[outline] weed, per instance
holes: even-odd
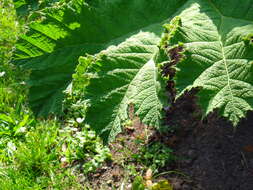
[[[36,128],[32,128],[29,132],[26,133],[24,142],[17,142],[12,144],[13,150],[10,163],[8,165],[7,163],[3,164],[0,170],[0,181],[5,185],[1,186],[3,190],[8,189],[41,189],[45,188],[50,189],[71,189],[71,187],[77,187],[76,188],[81,185],[77,183],[77,178],[72,174],[71,169],[65,169],[61,168],[61,164],[59,159],[60,155],[59,128],[58,124],[54,121],[47,121],[43,122],[38,122]]]
[[[151,145],[142,147],[139,153],[137,154],[132,154],[132,156],[137,162],[141,163],[145,166],[152,169],[152,171],[157,172],[158,172],[159,169],[163,167],[170,162],[174,161],[176,158],[173,154],[173,150],[161,143],[157,142],[156,142],[152,144]]]
[[[57,162],[57,151],[56,153],[58,143],[57,139],[57,135],[58,131],[55,123],[43,123],[42,123],[34,129],[27,133],[25,142],[17,143],[17,150],[14,155],[16,163],[21,170],[28,171],[30,173],[34,173],[34,176],[41,175],[49,175],[52,170]]]
[[[75,161],[79,161],[83,163],[82,165],[83,171],[84,173],[88,173],[94,171],[99,167],[107,160],[111,159],[111,157],[110,150],[105,146],[103,146],[101,139],[99,139],[96,135],[94,131],[90,130],[89,126],[87,125],[81,129],[76,128],[72,127],[66,127],[60,131],[61,135],[61,138],[64,138],[62,157],[65,163],[71,164]]]

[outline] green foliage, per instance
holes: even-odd
[[[13,137],[5,138],[1,137],[2,144],[0,146],[2,153],[1,152],[2,158],[0,166],[0,182],[4,182],[2,188],[11,189],[41,189],[45,188],[50,189],[80,189],[84,188],[79,183],[76,176],[79,172],[74,169],[78,162],[82,167],[82,172],[86,174],[93,172],[98,168],[102,166],[103,163],[111,158],[110,150],[102,144],[101,140],[95,135],[95,132],[91,131],[87,125],[82,129],[78,128],[80,123],[67,122],[64,128],[60,129],[59,123],[52,121],[36,121],[35,127],[29,128],[29,131],[25,132],[22,141],[19,137],[16,141]],[[73,173],[75,170],[75,176]]]
[[[1,136],[8,135],[14,135],[18,130],[26,125],[28,121],[29,114],[24,103],[25,99],[26,89],[24,85],[24,81],[28,73],[13,66],[10,62],[13,47],[21,28],[16,20],[15,10],[13,4],[11,0],[4,0],[0,2],[0,119],[0,130]]]
[[[150,50],[145,50],[145,41],[141,50],[143,57],[147,60],[152,58],[158,48],[152,48],[152,44],[158,43],[162,30],[161,26],[164,21],[176,12],[177,8],[182,4],[182,0],[156,1],[147,2],[143,0],[119,1],[91,1],[90,5],[82,0],[73,0],[68,3],[55,7],[43,10],[43,20],[30,23],[30,30],[26,35],[22,36],[17,46],[16,58],[19,62],[24,64],[33,71],[29,82],[31,86],[30,93],[30,102],[33,110],[40,115],[47,115],[50,113],[57,113],[61,111],[62,95],[62,91],[66,89],[71,80],[71,76],[78,62],[78,57],[87,53],[93,55],[98,53],[113,45],[117,45],[123,43],[132,36],[139,35],[138,41],[141,42],[143,36],[145,40],[150,36]],[[144,65],[143,61],[138,62],[137,56],[135,59],[136,63],[132,63],[132,66]],[[134,53],[138,53],[138,49],[128,49]],[[151,12],[159,13],[150,17]],[[132,22],[129,22],[129,15],[131,15]],[[145,51],[148,55],[145,58]],[[138,15],[143,15],[142,19]]]
[[[79,59],[79,63],[76,68],[75,71],[75,72],[72,76],[73,80],[72,82],[73,88],[71,91],[75,93],[79,92],[79,95],[81,95],[77,97],[82,98],[84,97],[79,97],[84,94],[85,85],[86,87],[89,83],[89,77],[87,73],[90,67],[95,68],[95,64],[91,65],[91,62],[92,64],[94,59],[93,56],[88,56],[86,57],[80,57]],[[97,66],[99,66],[98,64]]]
[[[0,169],[0,179],[1,185],[0,189],[3,190],[7,190],[25,189],[33,189],[37,190],[41,189],[39,185],[35,182],[29,178],[29,176],[25,173],[18,172],[18,170],[12,167],[3,167],[1,168]]]
[[[125,121],[128,117],[128,105],[131,104],[135,105],[136,109],[135,113],[141,118],[144,123],[150,126],[159,127],[161,118],[162,102],[157,95],[161,92],[161,87],[158,82],[158,73],[153,60],[147,61],[149,60],[143,57],[143,61],[139,59],[140,66],[131,64],[134,53],[131,56],[131,53],[124,52],[124,49],[128,50],[129,46],[129,43],[134,44],[132,47],[136,45],[132,41],[122,45],[122,48],[116,49],[110,53],[115,56],[105,58],[105,60],[100,60],[103,66],[98,76],[91,79],[90,84],[87,88],[87,94],[86,98],[90,100],[91,107],[88,110],[86,117],[89,124],[106,140],[112,141],[119,132],[121,132],[122,121]],[[117,62],[118,52],[121,54],[127,53],[123,63]],[[98,115],[95,118],[94,115]]]
[[[158,97],[161,86],[158,81],[159,79],[154,58],[158,52],[158,47],[156,46],[159,42],[162,31],[162,25],[166,19],[172,15],[183,2],[171,0],[167,2],[161,1],[155,1],[147,3],[142,0],[125,2],[125,1],[112,2],[100,1],[94,1],[90,5],[80,0],[74,0],[59,7],[49,8],[43,11],[44,20],[31,23],[29,32],[21,39],[17,45],[16,59],[25,64],[25,66],[33,70],[29,83],[31,85],[30,92],[30,100],[32,108],[38,115],[47,115],[50,113],[57,113],[61,111],[62,99],[62,91],[67,88],[79,56],[86,53],[93,54],[99,53],[98,60],[92,62],[101,62],[101,73],[92,79],[88,92],[88,97],[91,101],[93,105],[87,114],[87,122],[106,140],[113,140],[116,135],[121,131],[120,127],[121,121],[127,118],[127,107],[130,102],[136,104],[136,112],[146,124],[154,126],[159,126],[160,113],[161,109],[161,101]],[[113,80],[116,80],[112,87],[105,85],[100,93],[95,97],[91,96],[100,90],[92,87],[103,84],[107,84],[111,85]],[[93,117],[94,111],[101,114],[97,119]],[[154,10],[158,13],[150,17],[149,13]],[[148,101],[148,105],[143,106],[142,102],[144,100]],[[140,14],[145,15],[145,19],[138,18]],[[130,14],[133,22],[128,22]],[[111,14],[118,11],[117,17]],[[109,65],[105,65],[105,61],[109,61]],[[121,7],[126,7],[123,12]],[[106,75],[111,69],[111,74]],[[143,83],[138,87],[138,82]],[[144,88],[145,92],[140,93]],[[116,100],[111,104],[112,99]],[[104,81],[99,83],[96,81]]]
[[[145,183],[142,177],[141,176],[137,176],[134,180],[134,182],[132,184],[132,190],[145,190],[145,186],[144,183]]]
[[[17,150],[14,155],[16,163],[20,169],[30,172],[33,172],[35,175],[40,174],[46,174],[48,175],[54,166],[57,156],[56,150],[57,144],[57,136],[58,130],[54,123],[50,124],[46,123],[42,123],[41,126],[38,126],[34,129],[27,133],[26,137],[25,142],[17,143],[16,148]]]
[[[30,31],[22,37],[17,45],[16,60],[33,71],[29,80],[30,90],[30,101],[32,109],[40,116],[62,112],[62,104],[63,92],[71,83],[71,77],[78,62],[79,55],[91,54],[79,59],[80,63],[73,77],[78,89],[84,93],[83,98],[89,100],[86,121],[93,129],[107,141],[112,141],[121,130],[122,123],[128,118],[128,104],[134,104],[136,113],[145,124],[156,127],[160,125],[161,111],[163,100],[162,94],[164,85],[156,66],[163,60],[158,59],[160,51],[158,45],[165,49],[172,61],[175,61],[171,52],[179,45],[183,49],[181,59],[176,58],[177,68],[175,79],[177,91],[177,97],[181,96],[184,92],[193,88],[199,88],[199,102],[206,115],[219,108],[221,115],[228,118],[235,126],[246,115],[247,111],[252,110],[252,48],[251,44],[252,24],[252,15],[248,9],[252,1],[243,2],[241,12],[234,8],[237,3],[226,0],[226,6],[214,0],[206,1],[202,0],[162,1],[155,1],[147,2],[143,0],[125,1],[94,1],[72,0],[53,7],[44,9],[41,13],[42,17],[29,25]],[[178,15],[169,24],[165,24],[166,31],[161,39],[162,25],[174,15]],[[98,69],[93,72],[87,68],[91,65],[97,65]],[[226,11],[234,9],[235,13]],[[243,12],[249,13],[244,17]]]
[[[1,185],[0,189],[45,189],[43,188],[52,189],[68,189],[75,186],[78,190],[78,184],[74,176],[70,172],[69,170],[61,169],[59,160],[61,139],[59,139],[58,130],[58,125],[52,121],[48,121],[44,122],[37,123],[36,128],[31,129],[26,135],[25,140],[21,142],[17,141],[13,143],[8,143],[9,147],[12,151],[9,157],[9,162],[2,163],[0,167],[0,179]]]
[[[152,144],[151,145],[142,147],[139,153],[137,154],[133,154],[132,156],[137,162],[141,163],[148,168],[152,168],[151,169],[154,173],[158,172],[158,170],[171,162],[175,161],[176,157],[173,154],[173,150],[161,143],[157,142]]]
[[[54,3],[64,1],[66,0],[13,0],[14,2],[15,8],[18,15],[19,16],[29,16],[29,14],[31,14],[35,11],[37,11],[50,6],[54,5]]]
[[[221,115],[227,118],[236,126],[241,118],[245,117],[247,112],[253,109],[253,52],[252,42],[253,20],[253,16],[251,6],[253,2],[252,0],[242,2],[238,0],[234,1],[230,0],[223,1],[209,0],[211,1],[197,0],[192,0],[187,2],[186,7],[179,15],[180,23],[171,23],[175,30],[168,28],[166,33],[170,36],[164,44],[170,57],[173,59],[171,51],[178,43],[183,44],[184,53],[184,57],[176,66],[177,71],[175,78],[176,87],[178,92],[177,97],[179,97],[186,91],[196,88],[200,89],[198,93],[199,103],[202,108],[205,115],[218,109]],[[240,8],[237,7],[240,3]]]
[[[166,180],[161,180],[163,181],[160,181],[157,183],[153,185],[151,189],[154,190],[173,190],[173,188],[171,184]]]
[[[102,144],[100,139],[87,126],[81,125],[80,119],[85,115],[86,110],[85,101],[80,100],[79,92],[76,89],[66,100],[66,107],[69,103],[68,112],[66,116],[66,128],[60,130],[61,127],[59,123],[54,121],[42,121],[34,119],[33,115],[27,107],[26,99],[27,89],[25,81],[29,72],[14,66],[10,63],[10,57],[12,53],[12,47],[16,39],[16,35],[20,32],[17,24],[12,2],[6,0],[0,2],[1,7],[0,11],[1,15],[0,20],[0,46],[1,50],[0,77],[0,176],[1,190],[12,189],[67,189],[84,189],[85,187],[79,183],[77,178],[78,172],[74,168],[77,162],[82,163],[84,173],[86,174],[102,165],[104,161],[110,159],[110,154],[109,149]],[[65,156],[69,156],[69,164],[67,168],[64,167],[64,163],[61,158]],[[62,150],[62,145],[67,143],[69,147],[68,154]]]
[[[82,98],[83,97],[81,92],[77,89],[72,91],[72,84],[66,92],[65,90],[65,95],[66,95],[63,103],[64,107],[65,118],[68,123],[74,125],[76,124],[77,125],[80,123],[82,123],[86,114],[87,108],[87,101]]]
[[[15,10],[13,4],[11,0],[1,0],[0,3],[0,66],[5,63],[9,61],[8,60],[10,57],[12,52],[12,48],[17,38],[18,28],[18,24],[16,21]],[[0,68],[0,72],[3,72],[2,69]]]
[[[9,156],[13,153],[14,143],[17,140],[22,140],[24,137],[27,130],[28,126],[33,124],[33,117],[29,111],[25,103],[26,95],[26,88],[24,84],[24,81],[27,75],[24,71],[17,68],[10,63],[12,52],[13,47],[19,32],[19,25],[16,20],[15,12],[14,7],[12,1],[6,0],[0,1],[0,161],[9,161]]]
[[[26,76],[22,72],[17,69],[15,69],[11,66],[5,65],[0,66],[4,71],[5,74],[0,78],[0,133],[2,137],[6,136],[11,137],[19,136],[21,134],[26,131],[26,127],[33,123],[33,117],[29,111],[25,103],[26,98],[25,93],[26,95],[26,87],[20,82],[22,78],[16,77],[16,74],[23,74],[23,79]]]
[[[24,81],[27,77],[27,73],[19,69],[8,63],[9,58],[5,57],[4,63],[0,66],[0,70],[4,73],[0,78],[0,161],[9,159],[8,155],[12,152],[8,145],[17,140],[22,140],[30,127],[34,126],[35,122],[34,118],[31,112],[30,112],[26,103],[26,94],[27,89],[25,85],[24,86]]]
[[[0,5],[0,167],[0,189],[81,189],[73,172],[73,167],[77,164],[81,167],[84,175],[94,171],[111,158],[110,151],[95,134],[101,135],[106,143],[112,141],[125,125],[130,125],[131,116],[140,118],[141,122],[148,126],[161,127],[162,110],[165,100],[165,80],[175,80],[178,99],[187,91],[197,88],[198,102],[205,115],[217,110],[235,125],[253,108],[253,23],[252,0],[245,1],[235,0],[149,0],[116,0],[112,1],[100,0],[87,1],[83,0],[15,0],[16,14],[24,16],[22,22],[28,18],[32,20],[25,35],[20,34],[22,30],[17,21],[12,0],[1,0]],[[142,148],[140,153],[132,155],[135,160],[156,172],[168,163],[176,159],[171,149],[160,143],[156,143]],[[51,121],[44,122],[35,119],[26,104],[26,90],[29,86],[29,102],[34,113],[39,116],[50,116],[61,113],[62,124]],[[161,181],[153,185],[151,189],[172,189],[167,181]],[[144,180],[138,176],[133,184],[133,189],[145,189]],[[17,68],[11,64],[11,57],[18,34],[20,36],[14,56],[15,63],[24,68]],[[160,69],[169,62],[170,67],[167,72],[170,76],[161,76]],[[132,170],[133,176],[137,175],[136,168],[129,166],[128,170]],[[28,81],[24,81],[32,71]]]
[[[11,116],[4,114],[0,114],[0,121],[1,119],[0,127],[1,127],[0,131],[0,135],[2,136],[6,135],[4,136],[14,137],[18,136],[26,131],[26,129],[25,127],[29,125],[33,122],[33,121],[34,120],[29,118],[29,114],[25,114],[21,116],[20,117],[21,120],[18,120],[19,118],[15,120],[15,116],[17,115],[9,115]]]
[[[51,180],[49,177],[45,177],[35,178],[29,173],[25,171],[21,171],[17,169],[10,166],[11,167],[8,167],[0,168],[0,181],[1,183],[0,190],[19,190],[23,189],[28,190],[39,190],[44,189],[53,190],[51,189],[58,190],[81,190],[85,188],[81,186],[81,185],[77,183],[77,181],[76,177],[72,175],[69,171],[59,171],[56,176],[51,175]]]
[[[64,151],[61,155],[63,160],[68,164],[72,164],[74,162],[79,161],[83,163],[82,166],[84,174],[85,173],[93,172],[98,168],[106,161],[111,159],[110,151],[108,147],[104,146],[100,138],[96,135],[94,130],[91,130],[89,126],[84,123],[87,107],[87,101],[83,99],[83,88],[80,88],[80,81],[84,82],[82,77],[77,77],[73,82],[73,86],[71,85],[65,92],[64,106],[65,118],[65,127],[60,131],[60,135],[62,139],[64,139],[63,147]],[[83,66],[79,65],[78,70],[82,70]]]
[[[132,190],[173,190],[173,188],[171,184],[166,180],[161,180],[156,183],[153,184],[151,180],[149,181],[151,182],[150,186],[147,187],[145,184],[145,180],[140,176],[137,176],[134,180],[134,182],[132,184]]]
[[[88,126],[86,126],[81,130],[83,131],[78,131],[78,129],[73,127],[65,127],[61,132],[61,136],[64,136],[64,145],[63,143],[64,150],[62,154],[64,161],[71,164],[75,161],[81,161],[85,163],[82,166],[84,174],[95,171],[97,168],[101,167],[103,163],[107,160],[110,160],[111,158],[110,150],[102,144],[101,140],[95,135],[95,132],[90,130]]]

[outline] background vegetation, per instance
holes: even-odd
[[[75,87],[74,93],[66,91],[64,102],[64,109],[65,114],[59,119],[53,118],[46,120],[34,117],[33,113],[29,108],[27,98],[28,96],[26,83],[29,72],[13,64],[12,56],[18,36],[25,32],[27,23],[29,23],[29,18],[34,11],[53,5],[57,1],[32,1],[20,0],[13,2],[10,0],[2,0],[0,3],[0,180],[0,190],[32,189],[30,190],[51,189],[67,190],[74,189],[93,189],[89,181],[89,175],[103,166],[107,161],[112,162],[112,156],[108,147],[103,144],[100,138],[96,136],[95,132],[90,129],[88,125],[82,124],[86,110],[85,103],[81,99],[81,89],[78,84],[83,81],[82,77],[75,75],[76,81],[74,81]],[[154,145],[150,150],[144,147],[139,152],[126,154],[124,158],[117,157],[113,160],[120,163],[126,169],[126,173],[131,173],[125,176],[126,180],[131,180],[140,175],[150,167],[152,170],[156,171],[168,161],[174,160],[166,155],[171,153],[171,148],[160,150],[164,145],[160,144]],[[130,158],[134,162],[142,165],[141,170],[138,172],[135,165],[129,164],[125,161]],[[136,180],[134,186],[142,186],[146,182]],[[128,152],[126,148],[119,151]],[[78,71],[83,70],[81,64]],[[153,158],[153,153],[158,156]]]
[[[220,11],[225,6],[219,1],[187,0],[150,1],[152,6],[144,0],[120,1],[58,0],[0,0],[0,7],[0,190],[38,189],[75,190],[81,189],[94,190],[100,189],[155,190],[171,190],[176,186],[193,185],[192,181],[182,172],[171,170],[188,164],[189,169],[201,153],[194,150],[181,150],[184,157],[178,157],[172,148],[181,139],[187,138],[189,133],[195,133],[195,127],[203,126],[202,116],[211,116],[219,107],[219,113],[214,120],[220,115],[227,119],[235,127],[252,110],[252,24],[249,6],[251,1],[245,2],[241,8],[249,11],[244,18],[241,13],[234,15],[230,12]],[[168,174],[183,177],[179,185],[177,180],[174,184],[160,177]],[[235,11],[236,4],[227,3],[229,10]],[[247,151],[252,153],[252,145],[246,145]],[[180,16],[171,17],[181,9]],[[129,22],[129,15],[133,18],[135,22]],[[164,25],[165,19],[170,20],[169,24]],[[239,159],[241,162],[241,150],[239,149]],[[248,157],[243,155],[245,164]],[[189,98],[186,104],[182,99]],[[177,108],[181,113],[174,113]],[[157,14],[149,15],[155,10]]]

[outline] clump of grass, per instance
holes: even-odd
[[[26,136],[25,142],[21,142],[17,143],[17,150],[14,155],[15,159],[15,164],[22,170],[28,171],[30,173],[34,173],[34,176],[41,175],[49,175],[52,170],[57,164],[57,146],[58,142],[57,139],[58,129],[56,123],[52,122],[46,123],[48,122],[43,122],[38,126],[27,133]]]
[[[61,163],[59,158],[60,152],[60,144],[58,135],[59,133],[59,127],[55,121],[48,121],[44,122],[38,122],[37,126],[29,131],[26,135],[24,142],[16,142],[13,146],[14,151],[9,163],[2,164],[0,171],[0,183],[3,184],[0,188],[5,189],[70,189],[74,186],[77,190],[80,186],[75,175],[71,174],[71,170],[61,168]]]

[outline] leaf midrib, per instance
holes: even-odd
[[[121,118],[120,115],[121,117],[120,111],[121,111],[120,107],[122,106],[122,103],[126,102],[125,99],[129,99],[130,100],[126,95],[128,95],[128,92],[133,83],[133,80],[134,82],[136,78],[144,66],[151,60],[152,60],[152,58],[146,62],[138,71],[131,81],[128,85],[126,85],[127,87],[124,93],[124,95],[121,100],[117,108],[117,110],[118,110],[114,120],[113,123],[112,127],[110,131],[109,136],[113,135],[111,133],[113,130],[114,132],[116,128],[117,130],[117,124],[115,124],[116,118],[119,118],[121,122],[123,120],[121,119],[125,119],[127,118]],[[155,46],[151,44],[150,44],[150,46]],[[130,101],[129,103],[131,103]],[[155,81],[155,78],[154,79]]]
[[[227,79],[227,86],[228,86],[231,97],[231,101],[230,101],[232,104],[234,108],[235,106],[234,101],[234,97],[235,97],[232,91],[232,90],[230,82],[231,78],[230,80],[230,76],[229,74],[227,62],[224,51],[224,44],[222,40],[222,33],[221,29],[223,24],[224,18],[238,19],[236,18],[224,16],[221,12],[211,1],[212,0],[208,0],[209,4],[210,3],[214,9],[220,16],[221,21],[219,26],[217,27],[217,31],[219,35],[219,41],[221,49],[222,59],[223,62],[225,67]],[[241,18],[240,20],[242,20]]]

